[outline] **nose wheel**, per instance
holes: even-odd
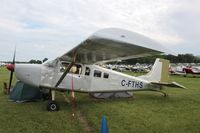
[[[59,109],[59,105],[55,100],[55,91],[51,91],[51,99],[48,103],[47,106],[46,110],[47,108],[47,111],[58,111]]]
[[[55,101],[49,101],[47,105],[47,111],[58,111],[59,110],[59,106],[57,102]]]

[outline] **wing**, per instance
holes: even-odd
[[[168,52],[168,50],[163,47],[156,42],[142,35],[136,33],[121,29],[115,28],[107,28],[109,29],[105,29],[98,31],[92,35],[87,39],[77,46],[62,56],[61,55],[60,60],[68,61],[72,61],[75,54],[76,52],[76,61],[77,63],[90,64],[107,62],[119,60],[123,60],[147,56],[159,54]]]

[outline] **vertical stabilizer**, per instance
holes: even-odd
[[[169,81],[169,60],[168,60],[157,58],[150,72],[147,74],[143,76],[140,76],[140,78],[142,78],[151,82],[164,83],[168,83]]]

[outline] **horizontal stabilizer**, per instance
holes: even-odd
[[[170,87],[174,87],[179,88],[186,89],[186,87],[181,85],[176,82],[167,83],[155,82],[150,82],[153,84],[165,86]]]

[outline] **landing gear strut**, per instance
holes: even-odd
[[[55,91],[52,90],[51,93],[51,100],[48,102],[47,107],[47,111],[58,111],[59,109],[59,105],[55,100]]]

